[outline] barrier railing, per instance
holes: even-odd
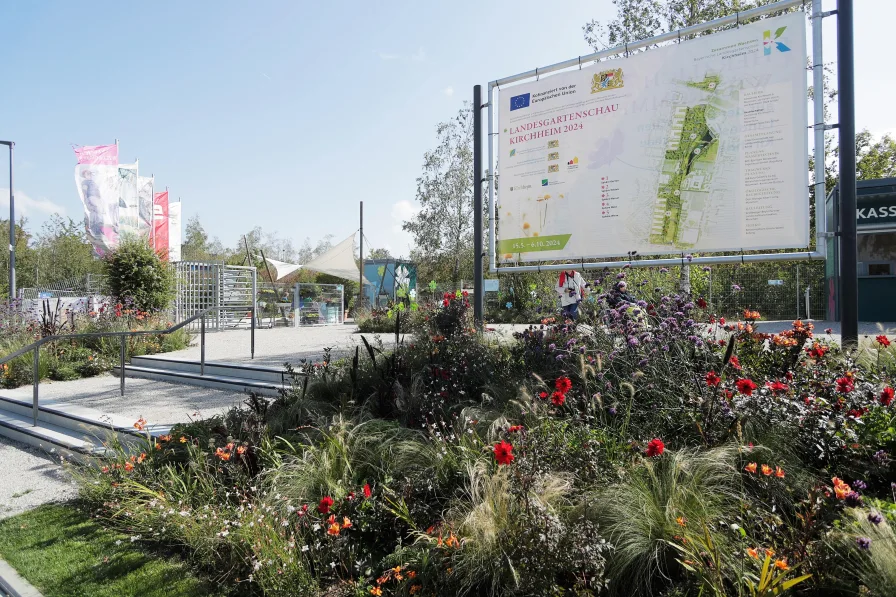
[[[33,425],[37,426],[39,407],[39,382],[40,346],[55,341],[82,338],[119,337],[121,341],[120,356],[120,390],[122,397],[125,392],[125,367],[127,338],[146,335],[164,335],[172,333],[187,326],[198,319],[200,320],[200,376],[204,375],[205,357],[205,318],[208,313],[222,309],[228,309],[232,310],[244,308],[251,314],[250,356],[254,360],[255,344],[256,312],[254,306],[248,305],[244,307],[229,305],[208,308],[197,314],[167,329],[161,330],[155,330],[116,332],[101,332],[55,335],[44,337],[10,354],[0,358],[0,366],[22,355],[33,351]]]

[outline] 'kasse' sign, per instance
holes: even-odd
[[[889,224],[896,224],[896,197],[888,197],[858,198],[857,215],[857,227],[877,227]]]

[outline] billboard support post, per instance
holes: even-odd
[[[474,236],[474,298],[473,310],[475,326],[481,327],[483,322],[484,290],[483,285],[483,246],[482,213],[483,209],[482,200],[482,125],[481,85],[475,85],[473,89],[473,194],[474,212],[473,216]]]
[[[588,62],[679,39],[686,36],[721,27],[738,24],[743,21],[803,5],[803,0],[782,0],[777,2],[678,30],[612,48],[489,82],[487,91],[488,121],[488,158],[489,271],[493,273],[556,271],[568,268],[574,265],[582,269],[594,269],[620,267],[629,263],[621,261],[582,261],[574,263],[557,263],[537,265],[520,265],[497,267],[496,212],[495,190],[497,182],[493,138],[495,133],[493,113],[494,91],[506,85],[581,65],[583,61]],[[828,236],[824,206],[824,163],[823,82],[821,63],[821,20],[823,16],[820,0],[812,0],[813,35],[812,39],[815,93],[813,98],[815,119],[814,126],[815,137],[816,189],[815,204],[816,226],[816,240],[814,251],[810,245],[806,250],[784,253],[736,254],[693,257],[689,264],[711,264],[819,260],[825,260],[824,239]],[[632,267],[680,266],[680,258],[657,258],[630,262]]]
[[[853,0],[838,0],[837,29],[839,166],[840,236],[839,242],[841,327],[842,345],[856,347],[858,342],[858,312],[857,264],[856,171],[855,117]]]

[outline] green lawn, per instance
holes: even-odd
[[[189,573],[184,563],[144,551],[128,537],[107,530],[92,521],[79,509],[70,505],[47,505],[14,517],[0,521],[0,556],[5,560],[46,597],[90,597],[213,596],[224,595]]]

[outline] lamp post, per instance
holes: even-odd
[[[0,141],[0,145],[5,145],[9,147],[9,207],[10,211],[9,224],[9,297],[11,301],[16,298],[15,255],[15,246],[16,242],[15,233],[14,183],[14,171],[13,167],[14,147],[15,143],[11,141]]]

